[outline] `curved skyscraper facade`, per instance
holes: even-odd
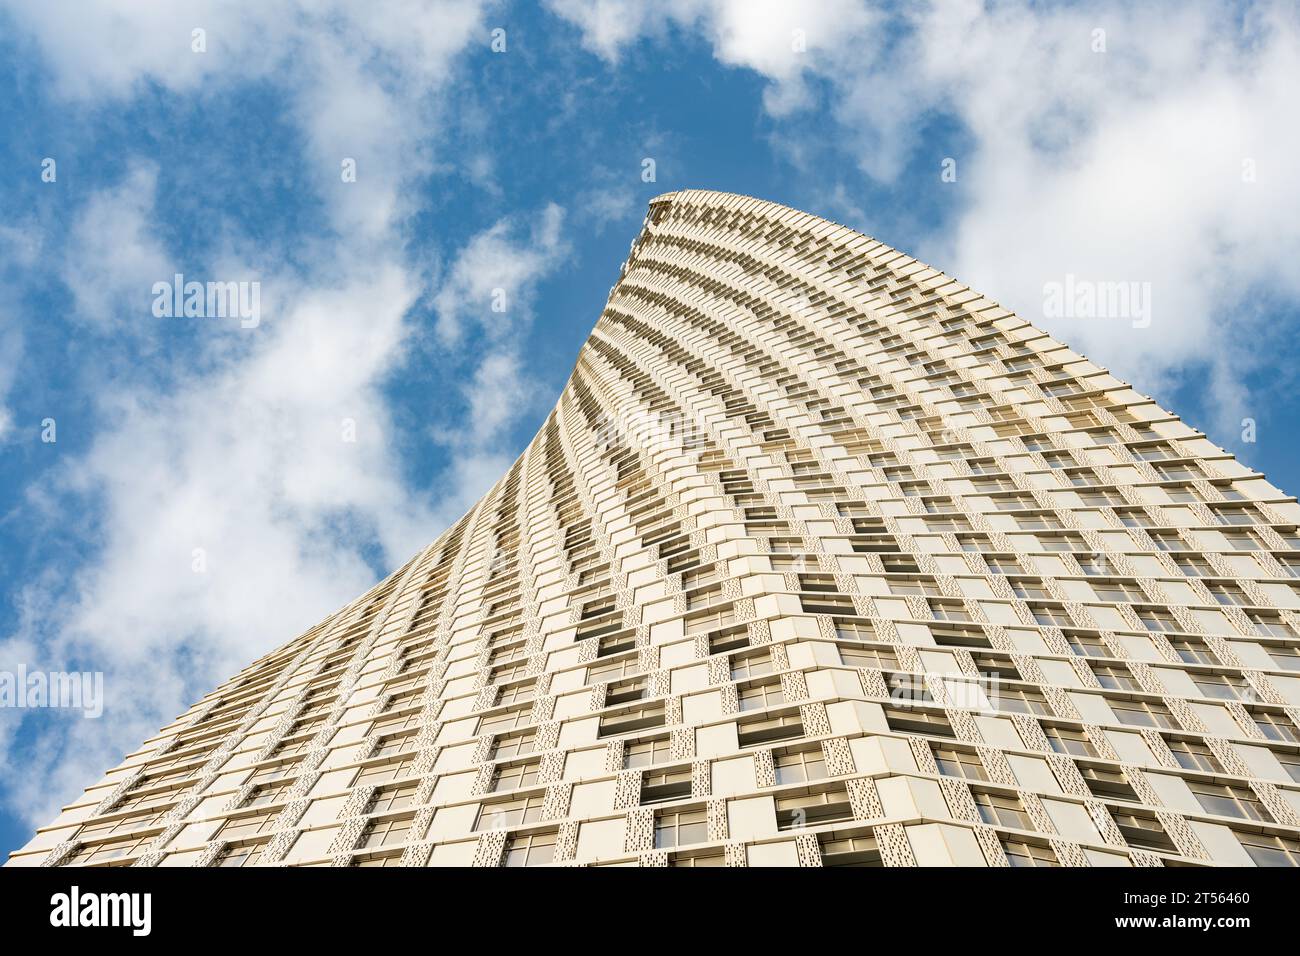
[[[1300,506],[1145,395],[973,290],[884,244],[810,214],[744,196],[685,190],[656,198],[556,407],[510,470],[454,527],[370,592],[232,678],[139,748],[11,858],[10,865],[261,866],[1031,866],[1298,865],[1300,849]]]

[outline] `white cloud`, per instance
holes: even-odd
[[[423,292],[409,271],[382,258],[325,268],[276,296],[278,312],[245,336],[244,348],[212,350],[213,371],[184,381],[166,394],[131,383],[100,396],[105,427],[88,453],[69,461],[52,486],[31,489],[29,504],[62,522],[72,494],[103,501],[94,534],[104,548],[69,581],[45,578],[23,596],[30,606],[16,633],[0,644],[0,658],[58,670],[77,659],[106,672],[107,716],[89,725],[55,718],[22,743],[51,765],[43,785],[11,790],[6,799],[35,822],[121,757],[122,749],[143,738],[216,682],[312,624],[372,585],[375,573],[365,557],[376,545],[391,568],[425,546],[503,473],[511,459],[511,429],[541,398],[518,352],[537,282],[564,259],[563,211],[552,204],[527,221],[504,220],[470,239],[448,270],[437,301],[450,312],[469,315],[478,291],[503,282],[510,291],[509,310],[494,323],[479,315],[464,331],[471,374],[460,391],[467,410],[454,429],[437,436],[453,453],[432,500],[405,485],[382,385],[404,359],[414,330],[407,316]],[[114,189],[93,205],[147,215]],[[101,259],[119,252],[108,244],[87,244]],[[91,276],[105,272],[99,259],[82,264]],[[49,600],[55,586],[67,596]]]
[[[20,296],[15,286],[21,286],[20,276],[28,274],[37,265],[41,251],[42,239],[39,229],[32,222],[16,225],[0,224],[0,445],[14,438],[16,434],[13,410],[5,404],[19,374],[20,367],[24,361],[25,339],[19,317],[21,310]]]
[[[530,304],[534,283],[547,272],[566,248],[562,238],[564,210],[556,204],[549,204],[534,222],[527,224],[527,237],[521,235],[522,224],[511,218],[504,219],[474,237],[458,255],[433,302],[438,315],[437,331],[441,340],[448,345],[458,343],[469,328],[476,327],[491,339],[501,340],[517,333],[519,326],[531,317]]]
[[[777,115],[811,104],[803,84],[805,71],[846,68],[870,56],[871,47],[861,43],[881,19],[868,6],[854,0],[808,0],[794,5],[784,0],[670,0],[652,5],[634,0],[547,0],[548,8],[581,29],[584,47],[615,63],[625,46],[645,36],[665,39],[673,28],[699,31],[712,45],[715,57],[723,64],[751,69],[774,81],[764,96],[768,110]]]
[[[240,82],[273,83],[304,135],[307,187],[322,204],[339,236],[314,236],[289,263],[261,262],[253,274],[231,222],[210,222],[224,240],[208,267],[206,278],[260,276],[265,290],[261,326],[217,335],[211,326],[195,325],[196,367],[175,366],[164,391],[146,376],[125,375],[98,391],[99,429],[88,452],[68,460],[53,480],[28,488],[28,505],[66,526],[70,507],[85,507],[86,564],[32,582],[20,596],[25,608],[16,630],[0,643],[0,659],[60,670],[75,662],[106,672],[106,717],[100,721],[45,720],[16,737],[10,711],[1,743],[12,760],[15,746],[40,767],[29,787],[9,786],[3,799],[34,822],[47,820],[58,806],[215,683],[361,593],[374,581],[373,556],[392,568],[428,543],[443,527],[444,502],[427,500],[405,485],[383,385],[406,356],[412,330],[407,313],[428,291],[402,245],[402,225],[420,199],[412,184],[432,166],[440,93],[458,55],[482,32],[482,3],[396,1],[364,5],[98,2],[82,6],[76,30],[54,8],[7,3],[9,17],[43,49],[62,97],[110,109],[154,83],[178,94],[210,94]],[[63,275],[81,318],[112,317],[105,304],[140,300],[136,314],[148,318],[151,283],[171,277],[169,250],[159,241],[158,169],[139,161],[119,182],[88,199],[71,227]],[[207,28],[208,54],[190,52],[190,29]],[[130,345],[107,341],[101,347],[116,359],[130,359]],[[357,182],[343,183],[339,163],[357,160]],[[196,548],[206,568],[195,572]],[[462,497],[453,482],[446,499]]]
[[[152,225],[157,173],[153,165],[137,161],[119,184],[94,194],[80,212],[70,232],[69,244],[62,258],[64,280],[74,296],[75,315],[102,332],[118,329],[132,331],[132,323],[149,314],[154,282],[172,280],[175,270]]]
[[[1062,5],[952,0],[906,6],[831,2],[799,5],[797,15],[765,16],[761,6],[741,0],[685,0],[639,11],[612,0],[551,0],[551,8],[581,28],[586,46],[610,59],[640,37],[664,37],[671,26],[700,30],[721,62],[753,69],[769,80],[766,108],[778,119],[799,108],[830,112],[836,124],[823,130],[873,178],[892,183],[911,161],[933,169],[934,188],[958,189],[963,203],[954,223],[910,251],[1009,306],[1148,391],[1167,388],[1191,365],[1207,367],[1219,424],[1226,432],[1252,402],[1243,381],[1248,370],[1268,360],[1269,326],[1257,303],[1262,292],[1293,298],[1299,286],[1300,178],[1289,173],[1300,145],[1291,92],[1300,87],[1300,18],[1292,4],[1259,3],[1244,8],[1169,3]],[[1071,275],[1090,281],[1151,283],[1152,324],[1146,329],[1120,319],[1052,320],[1043,315],[1044,285]],[[970,150],[958,156],[958,183],[946,187],[939,182],[941,156],[915,156],[919,130],[938,113],[957,119],[970,139]],[[808,24],[808,54],[792,62],[780,45],[793,17]],[[809,95],[806,80],[815,74],[830,92],[825,105]],[[1243,162],[1254,162],[1257,181],[1242,182]],[[1105,30],[1105,52],[1093,52],[1096,29]],[[841,195],[834,205],[853,208]]]
[[[130,392],[110,398],[108,415],[120,424],[101,437],[67,480],[105,495],[104,536],[109,545],[100,562],[79,579],[80,607],[69,629],[79,640],[112,657],[147,659],[182,636],[197,635],[232,656],[225,664],[251,659],[260,648],[335,608],[343,595],[364,590],[372,574],[358,553],[369,537],[379,539],[391,559],[411,553],[433,535],[401,483],[387,439],[390,426],[378,386],[399,356],[406,331],[402,319],[415,293],[399,270],[388,268],[372,278],[351,280],[338,289],[305,290],[296,307],[269,328],[269,340],[247,357],[168,396]],[[194,549],[203,549],[207,571],[194,573]]]
[[[636,191],[630,184],[611,184],[591,188],[580,199],[580,212],[583,217],[590,221],[597,234],[602,234],[610,225],[620,225],[638,215],[641,211]]]
[[[433,96],[449,74],[455,57],[475,40],[488,41],[482,15],[492,0],[376,0],[360,5],[342,0],[299,0],[270,4],[254,0],[203,0],[180,5],[166,0],[89,0],[78,5],[75,26],[60,6],[0,0],[19,31],[33,37],[49,63],[58,93],[71,101],[110,105],[124,101],[153,84],[178,94],[209,95],[240,84],[270,81],[287,88],[286,105],[310,141],[309,184],[327,201],[336,227],[360,238],[377,238],[415,202],[403,187],[430,165],[427,150],[438,104]],[[344,158],[357,161],[357,181],[344,185],[340,172]],[[203,29],[206,52],[195,52],[193,30]]]
[[[452,451],[448,486],[457,490],[441,504],[439,515],[453,521],[504,473],[515,453],[509,441],[513,428],[551,397],[543,394],[520,351],[520,344],[532,317],[532,303],[538,283],[563,262],[569,248],[563,234],[565,210],[550,203],[529,222],[507,217],[472,237],[454,259],[434,300],[439,340],[452,344],[473,337],[475,360],[460,394],[468,413],[453,426],[435,432],[435,439]],[[503,292],[504,312],[492,310],[496,290]]]

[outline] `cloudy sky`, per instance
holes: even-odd
[[[0,709],[0,850],[10,850],[142,740],[236,670],[346,603],[435,537],[493,482],[526,444],[557,396],[653,195],[683,187],[715,188],[776,200],[840,221],[929,262],[1016,310],[1173,409],[1289,491],[1298,487],[1294,392],[1300,288],[1300,14],[1293,3],[1030,3],[725,0],[548,0],[538,5],[474,0],[210,0],[85,0],[71,19],[62,5],[0,0],[0,671],[103,671],[106,710],[99,720],[56,710]],[[180,273],[188,280],[259,283],[258,319],[156,316],[154,286]],[[1140,316],[1060,315],[1045,292],[1066,283],[1135,282],[1145,306]]]

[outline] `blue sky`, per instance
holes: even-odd
[[[0,849],[9,850],[141,741],[228,675],[348,601],[436,536],[493,482],[526,444],[560,391],[653,195],[687,186],[756,194],[841,221],[927,261],[1015,309],[1174,410],[1287,490],[1296,488],[1294,375],[1300,275],[1300,135],[1291,98],[1300,81],[1300,21],[1291,5],[967,3],[877,5],[841,0],[802,4],[725,0],[379,3],[87,3],[74,23],[53,6],[0,2],[0,670],[103,671],[106,709],[98,720],[67,711],[0,708]],[[261,321],[154,317],[152,286],[180,272],[197,281],[258,281]],[[1044,316],[1044,288],[1067,277],[1146,284],[1152,320]],[[1256,441],[1242,442],[1242,419],[1255,421]],[[55,419],[57,441],[42,441],[44,420]],[[507,310],[491,310],[494,289],[505,290]],[[55,160],[55,181],[42,181],[43,159]]]

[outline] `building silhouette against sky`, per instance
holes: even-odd
[[[10,858],[11,865],[246,866],[250,865],[1037,866],[1298,865],[1300,857],[1300,506],[1145,396],[976,292],[882,243],[806,213],[739,195],[686,190],[657,198],[562,397],[522,456],[469,513],[402,569],[319,625],[236,675],[143,745]]]

